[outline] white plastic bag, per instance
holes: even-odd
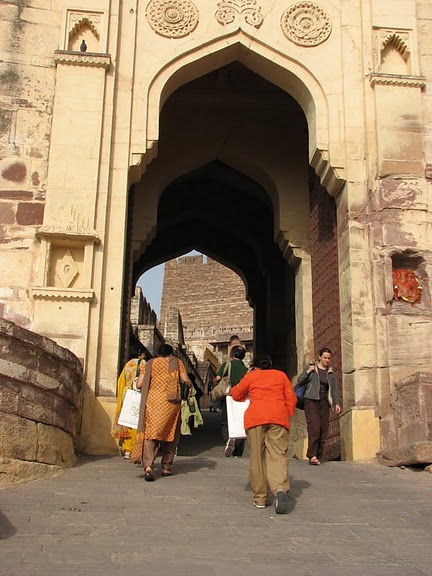
[[[141,394],[139,391],[128,389],[126,392],[118,421],[118,424],[131,428],[137,429],[138,425],[139,416],[141,399]]]
[[[228,432],[229,438],[242,439],[246,438],[246,433],[244,427],[244,414],[249,406],[250,402],[248,398],[243,402],[238,402],[233,400],[232,396],[227,396],[226,400],[228,423]]]

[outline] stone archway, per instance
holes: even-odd
[[[200,46],[196,46],[172,57],[157,70],[149,83],[147,92],[136,93],[132,117],[133,126],[130,171],[130,182],[137,182],[158,153],[159,137],[159,113],[168,98],[180,87],[208,73],[234,62],[240,62],[247,68],[294,98],[304,112],[307,121],[309,134],[308,145],[310,163],[331,195],[335,196],[344,184],[344,160],[335,153],[331,159],[331,149],[339,150],[338,141],[332,141],[341,121],[337,109],[329,106],[325,92],[315,76],[300,62],[255,39],[243,31],[239,31],[234,34],[224,35]],[[136,73],[140,75],[140,67]]]
[[[245,278],[249,297],[256,310],[257,328],[256,338],[261,347],[272,351],[280,366],[293,375],[297,370],[297,347],[304,349],[303,333],[311,330],[301,322],[296,336],[294,315],[287,312],[294,309],[295,267],[288,266],[287,253],[293,251],[284,243],[285,231],[289,231],[291,245],[308,250],[307,229],[309,221],[307,127],[304,115],[296,101],[282,90],[236,62],[205,75],[178,89],[167,101],[161,113],[159,153],[134,189],[132,210],[135,222],[152,221],[152,226],[134,226],[130,238],[135,258],[135,281],[145,267],[162,260],[179,254],[182,246],[197,248],[235,269]],[[163,200],[168,193],[176,200],[175,216],[186,214],[183,219],[169,223]],[[205,224],[201,238],[182,234],[182,226],[194,221]],[[188,199],[188,187],[197,190],[192,199]],[[230,239],[227,243],[216,240],[224,236]],[[160,248],[167,238],[171,245]],[[207,213],[196,207],[201,203]],[[239,253],[229,251],[236,246]],[[166,229],[165,240],[161,240]]]
[[[319,186],[320,198],[316,198],[316,185],[310,182],[308,154],[308,129],[305,115],[297,102],[283,90],[250,71],[239,62],[234,62],[198,78],[177,89],[165,102],[160,118],[158,154],[134,187],[132,207],[135,222],[153,222],[146,228],[134,226],[130,231],[129,242],[134,248],[134,272],[131,287],[146,268],[195,248],[236,270],[245,280],[249,300],[254,307],[256,349],[270,351],[277,366],[293,377],[307,359],[314,357],[318,344],[314,337],[314,327],[321,294],[312,288],[311,259],[318,265],[328,248],[322,249],[320,236],[311,251],[311,209],[314,204],[323,207],[323,194],[332,205],[335,219],[334,201],[323,186]],[[337,249],[336,228],[331,226],[331,264],[332,290],[338,291]],[[339,324],[339,300],[336,296],[333,301],[331,322]],[[340,358],[340,332],[325,344],[331,345]],[[339,438],[336,429],[333,455],[338,456]],[[327,327],[320,326],[320,337],[328,337]]]

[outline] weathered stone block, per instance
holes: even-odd
[[[14,224],[15,222],[15,215],[14,206],[11,204],[1,203],[0,206],[0,222],[2,222],[2,224]]]
[[[0,376],[0,412],[12,414],[16,414],[18,409],[18,392],[16,388],[12,385],[5,381]]]
[[[409,446],[401,447],[396,448],[384,451],[378,454],[378,461],[382,464],[389,466],[399,466],[406,465],[406,466],[418,464],[428,464],[432,463],[432,441],[424,441],[422,442],[418,442]]]
[[[18,416],[10,414],[1,414],[0,421],[0,455],[6,457],[24,460],[36,461],[37,452],[37,423]]]
[[[398,429],[398,444],[401,446],[407,446],[417,442],[427,440],[432,441],[432,374],[426,373],[417,373],[396,383],[395,417],[396,425]]]
[[[63,469],[61,467],[43,464],[36,462],[27,462],[8,458],[0,457],[0,485],[4,486],[26,482],[51,476],[61,474]]]
[[[38,440],[37,445],[37,458],[38,462],[65,467],[72,467],[76,459],[71,435],[59,429],[39,423],[38,422],[37,427]]]
[[[342,460],[355,461],[375,459],[377,452],[380,448],[380,430],[379,421],[373,408],[367,407],[363,409],[356,407],[344,412],[340,419],[341,433],[341,456]]]

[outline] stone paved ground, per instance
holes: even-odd
[[[289,461],[293,507],[288,515],[275,515],[272,505],[262,511],[253,507],[247,480],[248,459],[226,459],[215,431],[217,415],[206,414],[207,429],[182,440],[174,476],[147,483],[143,480],[142,469],[117,457],[80,460],[78,465],[56,477],[3,489],[0,493],[0,576],[113,576],[164,575],[183,576],[331,576],[409,576],[432,575],[432,476],[426,472],[386,468],[378,465],[332,462],[315,468],[297,460]]]

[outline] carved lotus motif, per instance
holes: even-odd
[[[163,36],[173,38],[179,38],[187,35],[193,31],[197,25],[199,15],[196,6],[189,0],[153,0],[148,4],[146,15],[149,23],[155,32]]]
[[[310,2],[300,2],[287,9],[283,14],[281,20],[281,27],[284,34],[288,39],[296,44],[303,46],[315,46],[325,41],[329,36],[331,32],[331,25],[330,20],[327,14],[321,7],[314,3]]]

